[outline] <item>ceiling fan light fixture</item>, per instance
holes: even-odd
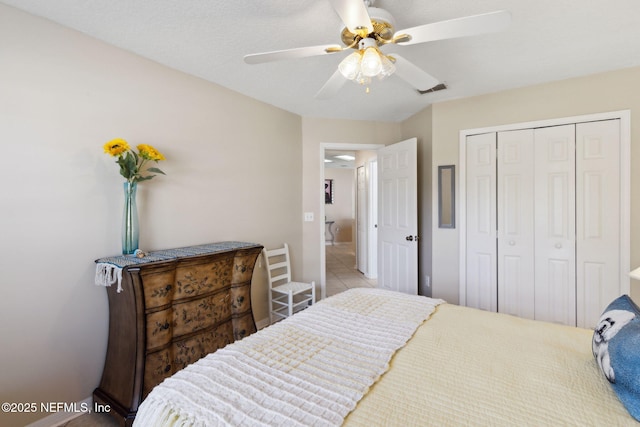
[[[396,70],[393,60],[380,52],[376,46],[371,46],[354,52],[342,60],[338,67],[340,73],[345,78],[361,85],[368,86],[372,81],[373,76],[383,79],[393,74]]]
[[[381,70],[378,76],[379,79],[383,79],[393,74],[396,70],[395,64],[385,55],[381,55]]]
[[[338,67],[340,72],[346,79],[350,80],[354,80],[360,72],[360,64],[362,55],[360,51],[357,51],[352,53],[342,60]]]
[[[364,76],[371,77],[377,76],[382,70],[382,62],[380,53],[376,47],[369,47],[364,51],[360,65],[361,71]]]
[[[360,72],[353,81],[361,85],[368,86],[371,82],[372,80],[370,76],[367,76],[363,74]]]

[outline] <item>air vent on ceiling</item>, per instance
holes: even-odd
[[[447,89],[447,88],[446,84],[442,83],[439,84],[429,89],[425,90],[419,90],[417,91],[421,94],[425,94],[434,92],[442,90]]]

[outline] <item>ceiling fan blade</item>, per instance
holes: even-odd
[[[336,70],[334,73],[318,92],[315,96],[315,98],[320,99],[327,99],[333,97],[342,87],[347,80],[343,77],[339,70]]]
[[[406,59],[393,53],[389,55],[389,56],[395,59],[395,64],[396,70],[394,74],[406,81],[412,86],[419,90],[424,91],[432,88],[440,83],[439,80],[424,71]]]
[[[255,64],[280,60],[301,58],[306,57],[323,55],[341,51],[344,49],[341,46],[333,44],[331,45],[326,45],[306,47],[283,50],[246,55],[243,60],[249,64]]]
[[[374,31],[367,8],[365,5],[363,0],[329,0],[332,6],[335,10],[351,33],[355,34],[359,34],[363,36]]]
[[[511,21],[511,15],[509,11],[499,11],[465,17],[423,25],[402,30],[395,32],[394,39],[398,39],[397,44],[404,45],[409,45],[445,39],[476,35],[481,34],[501,31],[507,28]],[[402,40],[405,35],[410,36],[410,40]]]

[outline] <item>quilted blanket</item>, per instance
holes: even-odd
[[[444,301],[377,289],[353,289],[319,302],[310,308],[213,353],[173,375],[155,388],[139,407],[134,426],[339,426],[362,397],[389,367],[389,363],[395,352],[406,344],[417,328]]]

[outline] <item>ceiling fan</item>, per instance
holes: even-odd
[[[338,68],[316,95],[320,99],[328,98],[336,94],[348,79],[367,87],[374,77],[382,79],[395,74],[420,91],[426,91],[440,84],[438,80],[409,61],[396,54],[383,54],[380,48],[388,44],[411,45],[438,40],[502,31],[510,24],[511,16],[508,11],[497,11],[417,26],[399,31],[395,31],[395,21],[392,15],[384,9],[373,7],[375,0],[328,0],[345,25],[340,37],[345,46],[333,44],[298,48],[246,55],[244,59],[247,64],[255,64],[280,60],[331,54],[351,49],[356,50],[341,61]]]

